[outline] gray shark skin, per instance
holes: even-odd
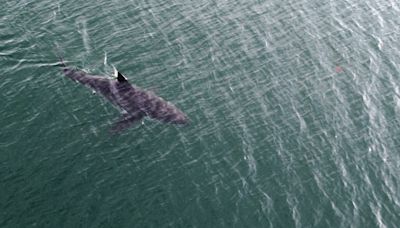
[[[184,124],[188,123],[188,119],[186,115],[175,106],[152,92],[141,89],[130,83],[128,81],[123,75],[118,72],[117,79],[112,79],[100,76],[91,75],[83,71],[68,67],[62,62],[63,66],[62,69],[65,76],[92,89],[100,94],[123,112],[122,116],[111,128],[111,133],[118,133],[128,128],[146,116],[160,121],[165,123],[178,124]]]

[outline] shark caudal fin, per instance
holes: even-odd
[[[58,56],[60,64],[59,62],[58,66],[64,67],[67,67],[62,56],[60,55]]]
[[[58,46],[58,42],[57,44],[56,42],[55,53],[59,60],[59,63],[56,65],[62,67],[67,67],[65,63],[61,49],[59,45]]]

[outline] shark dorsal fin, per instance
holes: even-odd
[[[127,80],[125,76],[124,76],[119,72],[117,72],[117,78],[118,82],[126,82]]]

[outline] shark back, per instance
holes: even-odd
[[[139,110],[149,117],[155,119],[168,123],[183,124],[187,122],[187,118],[186,115],[172,104],[166,101],[152,92],[141,89],[131,84],[127,81],[120,82],[116,80],[114,86],[112,89],[112,94],[115,94],[119,102],[119,106],[125,110],[129,113]]]
[[[94,90],[100,93],[107,98],[107,96],[109,96],[111,92],[110,87],[112,80],[109,79],[104,77],[87,74],[87,73],[83,71],[65,67],[63,70],[64,74],[69,78]]]
[[[176,107],[176,106],[160,97],[150,91],[141,90],[137,90],[133,98],[134,101],[142,111],[146,113],[146,115],[154,119],[156,119],[166,123],[180,124],[184,124],[188,122],[186,115]]]

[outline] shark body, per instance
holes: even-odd
[[[68,67],[62,62],[62,69],[65,76],[96,91],[122,111],[122,115],[118,121],[112,125],[111,130],[112,133],[118,133],[128,128],[146,116],[160,121],[165,123],[178,124],[184,124],[188,123],[188,119],[186,115],[174,105],[153,93],[153,92],[142,89],[128,82],[127,78],[120,73],[116,72],[117,79],[113,79],[102,76],[92,75],[80,70]]]

